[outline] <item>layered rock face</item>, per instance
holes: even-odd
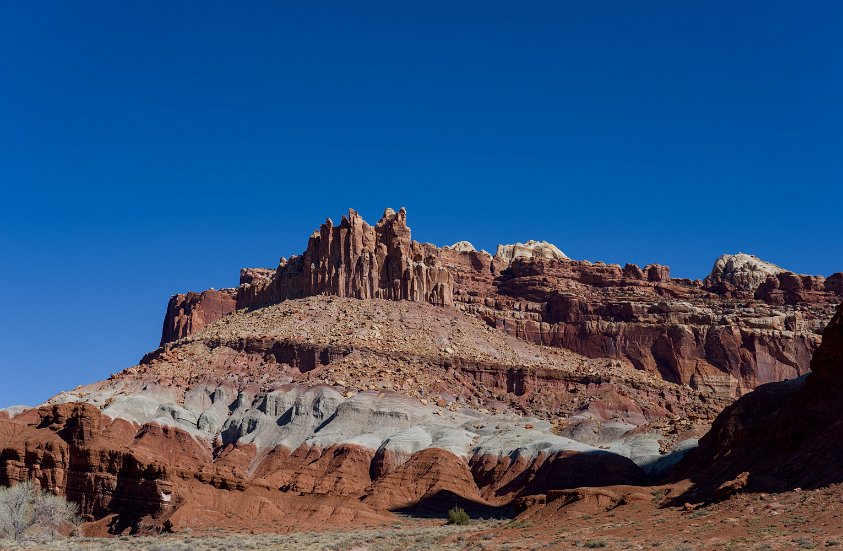
[[[59,394],[40,408],[0,411],[0,485],[31,479],[76,501],[93,528],[114,533],[162,531],[211,526],[260,529],[319,527],[327,523],[376,524],[390,521],[394,510],[446,510],[455,503],[488,510],[509,505],[516,498],[583,486],[640,484],[687,451],[731,399],[763,382],[792,378],[806,372],[821,329],[843,292],[843,276],[799,276],[751,258],[720,259],[706,282],[672,278],[666,266],[609,265],[568,259],[558,248],[540,241],[501,247],[495,257],[464,242],[441,248],[412,241],[403,208],[370,227],[353,210],[336,227],[329,219],[309,240],[306,251],[273,269],[243,269],[238,289],[176,295],[169,303],[160,346],[132,367],[102,382]],[[713,481],[750,464],[752,448],[741,448],[745,430],[773,457],[762,422],[775,421],[776,433],[806,454],[808,464],[830,460],[837,447],[821,448],[823,438],[842,436],[827,428],[821,412],[838,412],[822,389],[841,386],[828,366],[841,358],[831,327],[814,361],[815,376],[762,388],[733,407],[740,420],[720,420],[695,457],[714,464]],[[816,432],[797,431],[800,407]],[[793,405],[770,418],[768,407],[781,402]],[[770,470],[774,478],[788,480],[797,467],[791,463],[785,475]],[[830,327],[842,326],[840,313]]]
[[[631,484],[644,482],[646,470],[685,432],[689,433],[717,411],[717,404],[616,361],[588,359],[564,350],[541,347],[510,337],[461,312],[418,302],[317,296],[231,314],[194,334],[149,353],[142,363],[104,381],[58,395],[42,408],[11,412],[0,420],[0,485],[31,479],[80,503],[85,518],[103,530],[144,532],[221,525],[243,528],[309,526],[325,507],[343,507],[344,517],[376,522],[389,520],[389,510],[407,508],[500,507],[525,494],[584,485]],[[246,503],[263,502],[255,518],[232,517],[231,503]],[[282,513],[296,510],[296,519]]]
[[[843,293],[843,274],[824,277],[797,275],[744,253],[719,257],[705,282],[671,278],[669,267],[654,264],[641,268],[571,260],[554,245],[536,241],[499,246],[495,257],[464,242],[441,248],[412,241],[403,208],[397,213],[389,209],[375,226],[368,226],[354,210],[335,227],[329,219],[311,238],[304,254],[283,262],[275,271],[252,269],[243,272],[236,302],[238,308],[256,308],[291,298],[325,294],[347,297],[419,301],[440,305],[452,305],[509,334],[533,343],[566,348],[590,357],[608,357],[626,360],[669,381],[726,397],[737,397],[760,384],[797,377],[807,371],[811,355],[819,344],[820,333]],[[178,331],[167,331],[172,322],[165,322],[165,336],[182,337],[190,333],[190,324],[182,321]],[[168,307],[167,319],[184,319],[180,300]]]
[[[452,278],[450,272],[438,262],[436,247],[411,241],[404,208],[396,213],[389,208],[376,226],[370,226],[353,210],[335,227],[329,218],[311,237],[304,254],[282,262],[270,280],[257,280],[239,287],[237,301],[238,307],[259,307],[286,299],[323,294],[363,299],[378,298],[397,300],[423,301],[447,306],[453,302]]]
[[[820,343],[819,332],[830,317],[840,296],[825,288],[800,295],[805,300],[761,300],[770,294],[759,293],[758,298],[735,299],[731,294],[720,294],[698,282],[671,278],[665,266],[621,266],[581,261],[516,261],[505,271],[482,278],[463,269],[455,272],[455,305],[510,334],[534,343],[567,348],[590,357],[612,357],[628,360],[640,369],[658,374],[666,380],[725,396],[738,396],[760,384],[796,377],[807,371],[812,353]],[[793,274],[780,274],[783,279]]]
[[[196,409],[159,406],[158,416],[143,423],[114,419],[88,404],[61,404],[30,411],[0,425],[3,441],[0,483],[8,484],[30,479],[79,503],[82,516],[91,523],[106,518],[111,532],[155,532],[228,523],[226,501],[261,497],[271,509],[298,509],[305,496],[320,497],[322,509],[344,502],[356,516],[389,518],[388,510],[452,507],[455,502],[475,507],[505,504],[518,495],[574,486],[640,483],[645,477],[630,459],[524,426],[523,418],[484,418],[403,403],[406,398],[365,393],[348,400],[330,388],[302,389],[287,387],[245,399],[206,387],[193,393],[234,411],[221,433],[223,444],[214,447],[184,415]],[[313,510],[293,518],[276,513],[274,528],[311,525]],[[253,519],[236,519],[238,529],[259,527]],[[195,510],[202,510],[205,518],[195,518]],[[504,439],[494,433],[503,425]]]
[[[234,311],[237,307],[236,292],[232,289],[218,290],[207,290],[200,293],[190,292],[186,294],[179,294],[172,296],[168,304],[163,326],[161,344],[177,340],[199,331],[226,315]]]
[[[774,383],[760,387],[725,409],[713,424],[711,431],[700,441],[700,446],[685,459],[677,476],[686,476],[697,482],[697,489],[688,498],[709,496],[718,489],[739,486],[761,491],[781,491],[798,487],[815,488],[843,481],[843,410],[840,394],[843,390],[843,304],[823,333],[822,343],[811,361],[812,372],[799,380]]]

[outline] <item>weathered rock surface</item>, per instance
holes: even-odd
[[[254,281],[239,288],[237,302],[239,307],[257,307],[288,299],[321,294],[329,294],[344,297],[421,301],[442,305],[452,304],[452,278],[450,272],[437,260],[437,247],[411,241],[404,208],[397,213],[389,208],[376,226],[370,226],[352,209],[336,227],[329,218],[310,238],[307,249],[302,256],[295,256],[280,265],[270,281]]]
[[[658,374],[664,379],[728,397],[742,394],[760,384],[796,377],[807,372],[811,354],[819,344],[821,327],[830,317],[838,296],[826,290],[814,292],[807,301],[772,304],[754,298],[742,300],[710,292],[697,283],[671,278],[663,266],[647,266],[643,271],[631,264],[625,267],[576,261],[517,261],[500,275],[481,278],[461,270],[455,277],[455,305],[507,333],[531,342],[566,348],[590,357],[612,357],[628,360],[639,369]]]
[[[419,302],[316,296],[230,314],[201,331],[163,347],[145,357],[144,362],[102,382],[60,394],[40,409],[12,411],[0,420],[0,484],[32,479],[79,502],[87,519],[101,524],[107,518],[110,531],[153,531],[230,522],[227,502],[249,495],[266,499],[269,511],[282,510],[316,496],[359,504],[348,515],[374,519],[392,508],[453,506],[454,500],[487,507],[504,505],[527,493],[587,485],[639,483],[645,479],[643,468],[658,460],[679,432],[700,432],[719,407],[718,402],[614,360],[586,358],[565,350],[538,346],[506,335],[459,311]],[[285,522],[274,513],[238,521],[241,528],[260,522]],[[689,424],[679,429],[676,418]]]
[[[705,286],[711,288],[720,285],[728,286],[751,293],[770,276],[775,276],[786,271],[782,268],[751,255],[743,253],[738,253],[733,255],[727,254],[720,256],[715,262],[711,272],[704,282]]]
[[[475,252],[476,250],[474,246],[470,242],[466,241],[459,241],[450,246],[443,247],[443,249],[450,249],[460,253],[465,252]]]
[[[224,289],[219,291],[211,289],[198,293],[192,292],[174,295],[170,300],[168,304],[163,326],[161,344],[177,340],[199,331],[210,324],[235,310],[237,306],[236,293],[233,289]]]
[[[822,344],[811,361],[812,373],[797,380],[764,385],[729,406],[715,421],[710,432],[701,440],[699,448],[689,453],[680,465],[679,477],[686,476],[697,482],[697,489],[685,498],[704,498],[717,493],[718,488],[735,486],[736,482],[742,482],[742,488],[760,491],[781,491],[796,488],[815,488],[843,481],[843,466],[839,460],[843,455],[843,402],[839,399],[843,390],[843,304],[824,332]]]
[[[795,378],[806,373],[822,327],[843,292],[843,276],[799,276],[754,259],[731,258],[718,263],[706,282],[672,278],[666,265],[622,266],[570,260],[552,244],[533,242],[503,247],[493,256],[466,243],[440,248],[411,240],[405,212],[388,210],[376,226],[369,226],[353,210],[336,227],[329,219],[310,239],[304,255],[281,260],[277,269],[243,269],[238,289],[176,295],[169,303],[160,346],[136,365],[102,382],[59,394],[41,408],[0,410],[0,485],[31,479],[78,502],[87,520],[109,532],[175,530],[191,526],[261,527],[318,526],[326,521],[368,524],[389,521],[391,509],[450,507],[456,502],[496,508],[533,494],[544,494],[546,503],[618,504],[603,490],[560,492],[577,487],[640,484],[685,453],[730,400],[764,382]],[[815,356],[813,376],[762,387],[729,410],[683,465],[701,461],[712,464],[706,484],[737,491],[770,480],[815,484],[838,475],[819,466],[841,450],[826,443],[843,435],[821,415],[840,411],[824,392],[841,386],[832,364],[841,360],[838,313]],[[799,478],[795,460],[778,467],[752,459],[759,449],[772,458],[784,440],[804,463],[826,474]],[[811,423],[806,432],[797,412]]]
[[[720,256],[705,282],[671,278],[669,267],[654,264],[641,268],[570,260],[556,247],[543,241],[501,246],[494,257],[464,241],[443,249],[411,240],[404,209],[396,213],[389,209],[375,226],[368,226],[354,210],[336,227],[329,219],[311,238],[304,255],[283,261],[276,271],[246,270],[237,291],[237,308],[256,308],[291,298],[327,294],[346,297],[420,301],[453,306],[513,336],[534,343],[569,349],[590,357],[609,357],[629,361],[637,368],[659,375],[666,380],[727,397],[736,397],[764,383],[798,377],[807,372],[810,358],[820,341],[820,333],[843,293],[843,275],[835,274],[827,278],[798,275],[746,254]],[[175,337],[189,335],[189,323],[181,322],[188,330],[168,331]],[[169,313],[167,319],[185,317]]]
[[[524,243],[519,243],[507,245],[499,245],[494,258],[499,262],[501,268],[508,267],[515,259],[528,260],[568,260],[568,258],[559,248],[552,244],[545,241],[540,241],[531,240]]]

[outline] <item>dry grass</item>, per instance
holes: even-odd
[[[43,542],[32,541],[18,542],[0,540],[0,549],[7,551],[110,551],[124,550],[151,551],[171,551],[298,550],[337,551],[342,550],[375,551],[426,551],[432,549],[451,550],[464,549],[468,541],[477,537],[477,532],[492,529],[500,525],[500,521],[478,521],[469,526],[430,526],[407,528],[402,527],[340,532],[302,532],[291,534],[245,534],[203,535],[177,534],[158,536],[99,538],[74,538]]]

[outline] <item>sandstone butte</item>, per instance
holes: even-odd
[[[160,346],[135,365],[101,382],[61,393],[39,407],[0,409],[0,485],[31,479],[79,504],[89,533],[155,533],[205,527],[264,530],[376,525],[391,521],[395,511],[442,511],[456,503],[482,511],[525,510],[539,520],[551,502],[616,499],[586,487],[634,488],[657,481],[685,481],[676,505],[747,487],[784,488],[840,482],[841,470],[823,463],[840,456],[841,314],[825,329],[843,295],[843,272],[824,277],[799,275],[746,254],[723,255],[704,281],[672,278],[666,265],[624,266],[570,259],[554,245],[537,241],[500,246],[494,256],[463,241],[444,248],[411,240],[405,210],[388,210],[374,227],[352,210],[337,226],[329,219],[310,237],[304,254],[281,260],[277,268],[243,268],[238,288],[174,295],[168,303]],[[781,441],[794,453],[782,460]]]

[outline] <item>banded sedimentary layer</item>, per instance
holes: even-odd
[[[761,384],[797,377],[807,372],[811,355],[819,344],[821,331],[843,293],[843,272],[828,277],[797,275],[744,253],[719,257],[705,281],[672,278],[666,265],[618,265],[571,260],[554,245],[537,241],[500,246],[495,257],[464,242],[440,248],[412,240],[404,209],[396,213],[390,209],[374,227],[369,225],[353,210],[336,226],[329,220],[311,236],[305,254],[282,261],[276,270],[244,269],[234,303],[227,299],[223,310],[213,303],[206,314],[202,304],[186,309],[181,295],[176,295],[168,308],[162,344],[191,333],[190,317],[215,320],[224,309],[261,307],[291,298],[325,294],[346,297],[419,301],[453,306],[507,333],[530,342],[572,350],[590,357],[608,357],[630,361],[636,368],[657,374],[668,381],[710,391],[726,397],[736,397]]]
[[[102,382],[62,393],[40,408],[9,412],[0,422],[0,484],[32,479],[79,502],[87,520],[110,531],[153,531],[224,523],[230,493],[266,498],[269,512],[292,507],[315,523],[317,512],[297,508],[318,494],[353,517],[381,521],[389,510],[464,503],[470,507],[501,507],[516,497],[553,488],[642,482],[665,453],[718,410],[717,401],[701,401],[697,393],[614,360],[586,358],[565,350],[538,346],[510,337],[459,311],[416,302],[316,296],[230,314],[198,332],[148,354],[141,363]],[[281,523],[294,520],[274,512],[260,521]],[[254,519],[239,519],[240,527],[257,526]]]

